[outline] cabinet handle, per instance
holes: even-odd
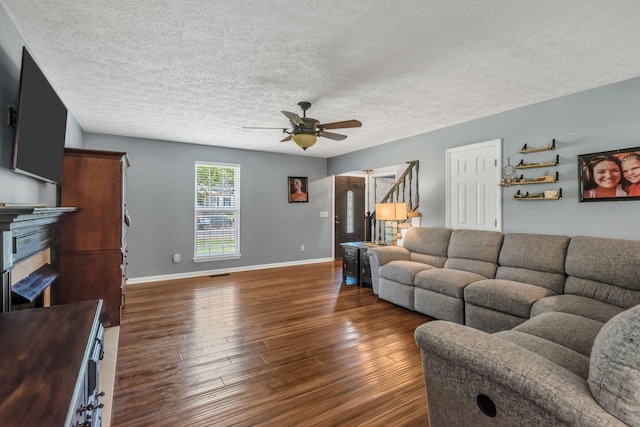
[[[104,404],[102,403],[95,405],[92,403],[89,404],[85,406],[81,406],[78,410],[79,413],[82,413],[86,411],[92,411],[96,409],[100,408],[100,409],[104,407]]]

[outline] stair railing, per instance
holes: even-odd
[[[403,202],[407,203],[407,213],[415,212],[419,206],[419,188],[418,184],[419,170],[419,160],[407,162],[408,165],[406,169],[400,176],[388,192],[379,203],[386,203]],[[366,218],[366,240],[377,242],[383,234],[382,225],[376,222],[375,211],[368,214]]]

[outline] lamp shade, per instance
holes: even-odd
[[[316,135],[312,133],[297,133],[292,136],[293,141],[300,147],[304,150],[316,144],[317,139]]]
[[[407,218],[406,203],[404,202],[399,202],[395,203],[386,203],[376,204],[376,220],[388,220],[395,221],[404,220]]]

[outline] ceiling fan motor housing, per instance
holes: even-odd
[[[308,118],[304,117],[302,119],[304,123],[303,125],[294,125],[294,133],[307,133],[312,134],[310,133],[317,134],[317,129],[316,129],[319,123],[318,119]]]

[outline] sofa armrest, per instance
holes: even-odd
[[[369,248],[367,253],[369,257],[373,292],[377,295],[379,287],[379,267],[389,262],[396,260],[410,260],[410,251],[403,247],[397,246],[383,246],[381,247],[375,247]]]
[[[622,422],[604,410],[591,395],[586,381],[556,364],[535,353],[499,337],[466,326],[444,321],[433,321],[416,328],[415,339],[421,350],[431,426],[452,425],[537,425],[624,426]]]
[[[410,251],[403,247],[399,246],[383,246],[381,247],[373,247],[368,249],[368,253],[370,256],[370,260],[375,260],[378,266],[381,266],[389,262],[397,260],[410,260]]]

